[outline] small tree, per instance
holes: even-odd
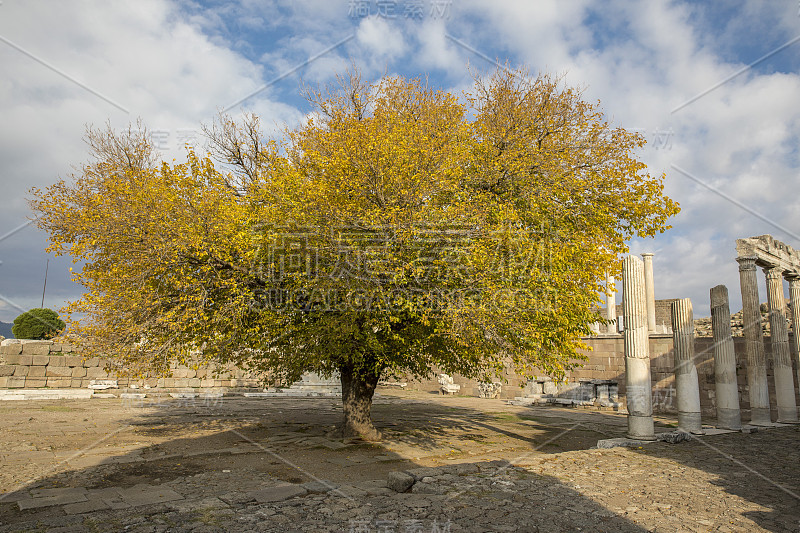
[[[58,313],[48,308],[35,308],[21,314],[14,319],[12,330],[13,335],[18,339],[26,339],[47,340],[51,339],[63,331],[66,325],[64,321],[60,319]]]
[[[171,361],[193,362],[231,363],[268,374],[275,382],[292,383],[305,371],[341,375],[345,436],[379,437],[369,415],[377,381],[391,375],[431,376],[435,369],[487,380],[511,363],[524,375],[543,371],[558,377],[581,362],[580,339],[600,317],[593,310],[606,272],[618,273],[617,258],[633,235],[651,236],[668,228],[666,221],[679,210],[677,204],[663,194],[663,176],[651,177],[633,153],[645,143],[642,136],[609,126],[598,109],[552,77],[500,70],[488,80],[478,79],[465,104],[449,92],[431,89],[419,80],[388,78],[370,85],[353,73],[332,90],[308,92],[317,112],[278,142],[264,142],[254,115],[238,123],[225,116],[207,130],[214,156],[226,164],[226,172],[190,151],[187,163],[155,165],[145,132],[89,131],[88,140],[97,157],[71,184],[63,180],[43,191],[33,190],[36,223],[50,233],[50,251],[70,254],[85,265],[74,277],[88,289],[69,309],[87,318],[71,327],[89,352],[95,348],[132,373],[168,372]]]

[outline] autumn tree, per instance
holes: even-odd
[[[203,158],[190,151],[186,163],[156,165],[144,132],[89,131],[89,141],[97,158],[71,179],[33,193],[32,205],[51,240],[50,251],[69,254],[86,265],[73,277],[87,288],[85,294],[67,310],[86,317],[71,328],[87,348],[112,357],[115,364],[134,374],[167,372],[171,362],[233,364],[265,374],[274,382],[291,383],[306,371],[341,375],[345,436],[380,437],[369,416],[377,381],[391,375],[430,376],[436,370],[487,380],[510,364],[525,375],[539,370],[558,377],[581,362],[580,339],[600,317],[593,311],[605,272],[613,272],[629,238],[662,232],[679,207],[663,194],[663,176],[651,177],[634,153],[645,142],[640,136],[608,125],[598,107],[583,100],[580,92],[547,75],[532,78],[524,71],[499,70],[487,79],[479,78],[465,100],[417,81],[394,77],[367,84],[355,72],[340,79],[339,86],[306,92],[316,112],[278,140],[264,141],[256,116],[237,121],[225,116],[206,129],[212,153]]]

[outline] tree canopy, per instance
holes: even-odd
[[[64,321],[60,319],[58,313],[48,308],[35,308],[18,315],[14,320],[11,330],[15,338],[20,339],[47,340],[51,339],[63,331],[66,325]]]
[[[338,86],[306,92],[316,112],[277,139],[265,140],[253,114],[238,121],[224,115],[206,129],[212,152],[202,157],[190,149],[185,163],[158,164],[145,130],[89,130],[86,138],[96,157],[73,177],[31,194],[38,225],[50,234],[50,250],[85,263],[73,276],[87,292],[67,310],[85,317],[70,328],[89,350],[97,350],[134,374],[167,372],[171,361],[231,363],[267,374],[273,382],[293,382],[305,371],[341,374],[346,435],[378,436],[370,420],[370,403],[378,380],[391,375],[429,376],[435,369],[485,380],[512,363],[520,373],[544,372],[559,377],[580,362],[580,338],[599,317],[594,310],[606,271],[614,273],[627,239],[663,232],[679,206],[663,194],[664,176],[650,176],[634,152],[645,144],[642,136],[609,125],[598,106],[584,101],[579,91],[550,76],[500,69],[488,78],[476,78],[474,89],[462,98],[415,79],[390,77],[366,84],[356,72],[340,78]]]

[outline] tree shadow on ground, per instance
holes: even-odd
[[[141,486],[171,487],[191,503],[242,493],[280,482],[332,481],[337,486],[354,486],[369,480],[385,480],[390,471],[416,469],[436,463],[482,465],[474,483],[459,487],[454,495],[419,495],[436,501],[437,510],[409,507],[401,502],[409,495],[363,494],[356,496],[357,506],[398,504],[393,519],[399,529],[403,520],[424,520],[429,529],[434,515],[466,530],[505,530],[512,523],[521,531],[551,531],[578,530],[640,532],[645,530],[551,476],[523,472],[499,463],[488,467],[482,456],[496,456],[502,445],[493,439],[506,439],[522,451],[544,453],[535,450],[537,443],[558,440],[563,428],[523,419],[509,420],[474,409],[416,403],[408,405],[397,399],[375,405],[375,424],[391,437],[384,443],[359,443],[342,446],[324,437],[342,410],[330,400],[225,400],[216,405],[197,405],[173,400],[127,407],[130,411],[113,437],[103,442],[102,446],[141,442],[150,443],[131,452],[91,457],[91,448],[66,461],[61,470],[31,482],[0,499],[0,531],[15,531],[26,528],[90,527],[97,531],[118,530],[133,513],[148,517],[126,530],[172,530],[169,524],[201,523],[204,515],[198,510],[177,509],[166,503],[128,509],[103,509],[70,516],[63,504],[21,511],[14,498],[36,495],[35,489],[81,487],[94,491]],[[419,430],[417,450],[441,454],[429,454],[422,460],[391,450],[395,443],[412,446],[401,438],[391,439],[393,433],[402,437],[412,426]],[[474,442],[488,451],[483,454],[450,454],[454,436],[465,442]],[[331,517],[311,517],[291,525],[301,531],[329,531],[324,524]],[[242,501],[229,503],[236,513],[252,514],[265,505]],[[380,517],[367,515],[373,529],[377,531]],[[268,504],[283,508],[286,502]],[[287,530],[276,524],[274,530]]]
[[[730,494],[761,506],[764,510],[744,512],[744,515],[763,528],[770,531],[800,531],[800,426],[764,429],[754,434],[734,433],[696,438],[675,446],[644,447],[638,452],[649,457],[667,459],[714,476],[710,483],[720,487]]]

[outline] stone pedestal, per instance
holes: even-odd
[[[644,273],[645,289],[647,316],[648,331],[653,334],[656,330],[655,303],[653,264],[653,253],[643,253],[642,255],[644,263]]]
[[[766,279],[771,336],[774,378],[778,413],[778,422],[787,423],[798,423],[798,413],[795,398],[794,377],[788,335],[788,327],[785,312],[785,304],[782,272],[779,268],[769,267],[764,269]]]
[[[607,276],[606,283],[606,318],[609,322],[607,326],[607,333],[612,334],[618,333],[616,319],[616,293],[613,287],[615,282],[614,276]]]
[[[712,324],[712,330],[714,342],[714,360],[716,400],[717,427],[734,430],[742,429],[738,390],[735,351],[730,322],[730,309],[727,289],[723,284],[710,289]]]
[[[750,424],[755,425],[770,426],[771,422],[767,376],[766,357],[763,342],[757,274],[756,269],[756,257],[738,257],[743,311],[743,331],[746,345],[747,363],[747,377],[751,414]]]
[[[649,341],[645,297],[643,263],[636,256],[626,256],[623,261],[623,299],[624,349],[626,365],[626,390],[628,417],[628,438],[643,440],[655,440],[652,412],[652,391],[649,352]]]
[[[790,299],[793,327],[793,355],[795,366],[797,370],[797,384],[800,388],[800,278],[796,277],[788,277],[790,295]]]
[[[678,418],[678,428],[684,431],[696,434],[702,434],[699,386],[698,376],[694,360],[694,333],[692,305],[690,299],[686,298],[673,302],[671,308],[674,348],[674,368],[677,396]]]

